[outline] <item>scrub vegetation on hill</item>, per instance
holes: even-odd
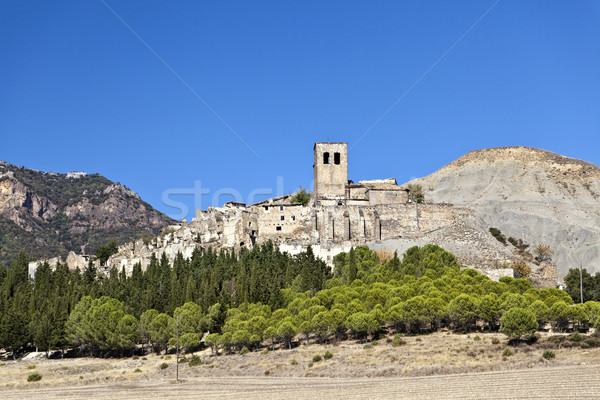
[[[348,339],[370,342],[382,334],[423,334],[448,329],[460,332],[501,331],[513,340],[532,339],[537,330],[549,328],[556,332],[583,331],[599,323],[600,303],[593,301],[575,305],[567,292],[555,288],[538,290],[526,279],[503,278],[497,283],[474,270],[461,268],[454,255],[435,245],[410,248],[400,259],[397,255],[381,257],[366,247],[358,247],[335,257],[333,271],[310,250],[294,256],[281,252],[269,243],[237,254],[230,252],[197,251],[188,260],[179,255],[171,265],[165,256],[154,258],[145,272],[137,265],[130,276],[113,268],[108,276],[99,277],[91,264],[85,271],[71,271],[65,264],[52,269],[46,263],[37,269],[34,279],[28,278],[27,257],[24,253],[7,269],[0,270],[0,346],[16,355],[34,346],[43,351],[71,349],[81,355],[118,356],[147,351],[166,352],[175,345],[177,322],[181,346],[191,353],[205,346],[212,348],[214,353],[231,353],[257,349],[292,348],[300,342],[330,343]],[[595,347],[596,341],[581,334],[580,342]]]

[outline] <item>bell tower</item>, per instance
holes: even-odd
[[[347,143],[315,143],[314,148],[314,191],[316,204],[329,203],[336,204],[340,200],[344,200],[346,195],[346,186],[348,182],[347,153]]]

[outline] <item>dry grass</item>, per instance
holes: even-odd
[[[301,345],[295,349],[263,352],[254,352],[243,355],[212,356],[209,350],[195,353],[203,359],[203,365],[192,367],[186,363],[179,366],[179,377],[186,382],[218,382],[221,377],[242,380],[251,379],[255,382],[262,382],[261,390],[269,390],[272,382],[296,382],[300,379],[332,378],[324,381],[316,380],[314,384],[320,387],[320,382],[334,382],[330,379],[346,382],[358,382],[366,378],[396,379],[447,375],[448,379],[455,374],[476,373],[511,373],[525,369],[533,371],[578,366],[600,364],[600,348],[584,349],[574,347],[554,349],[557,357],[550,361],[543,359],[542,354],[548,343],[510,347],[514,355],[503,357],[502,353],[508,346],[502,334],[478,334],[482,340],[474,340],[475,335],[459,335],[446,332],[438,332],[430,335],[403,337],[404,344],[394,348],[390,342],[383,340],[367,349],[362,343],[348,341],[335,345]],[[72,398],[86,397],[83,393],[92,388],[119,387],[137,389],[161,382],[167,384],[175,378],[175,359],[166,360],[161,356],[149,355],[143,358],[113,359],[93,359],[85,358],[60,360],[4,361],[4,365],[0,367],[0,392],[22,397],[33,389],[37,393],[58,393],[67,388],[79,394]],[[27,367],[36,364],[35,371],[44,377],[38,382],[27,382],[27,376],[33,371]],[[333,358],[312,362],[316,355],[323,356],[328,351],[333,354]],[[164,361],[170,366],[162,371],[159,367]],[[500,339],[500,343],[495,345],[491,343],[493,337]],[[135,398],[130,395],[122,398]],[[109,398],[116,398],[113,393]]]

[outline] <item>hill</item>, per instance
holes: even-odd
[[[156,235],[173,220],[154,209],[131,190],[98,174],[88,174],[81,172],[74,172],[66,174],[43,172],[0,162],[0,265],[16,257],[19,251],[25,249],[30,256],[38,258],[48,258],[65,255],[70,251],[81,253],[91,253],[95,247],[106,243],[109,239],[114,238],[119,243],[130,241],[144,233]]]
[[[523,147],[505,147],[477,150],[467,154],[428,176],[409,182],[422,185],[426,201],[451,204],[470,209],[476,217],[480,233],[492,227],[499,229],[505,236],[523,240],[531,249],[540,243],[548,243],[554,251],[553,261],[557,264],[559,275],[565,275],[569,268],[579,267],[579,263],[590,272],[600,270],[600,168],[591,163],[559,155],[545,150]]]

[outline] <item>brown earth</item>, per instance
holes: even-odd
[[[241,355],[212,356],[209,350],[196,353],[203,361],[202,365],[192,367],[185,363],[179,365],[179,382],[175,381],[175,357],[150,355],[146,357],[121,359],[88,359],[6,361],[0,364],[0,390],[3,399],[73,399],[96,398],[100,399],[225,398],[275,399],[300,398],[402,398],[414,399],[435,398],[460,399],[489,398],[546,398],[600,398],[600,349],[583,349],[576,347],[555,348],[556,358],[549,361],[541,357],[546,345],[544,341],[532,346],[508,347],[502,334],[458,335],[440,332],[430,335],[404,338],[405,344],[395,348],[384,339],[376,345],[345,341],[338,345],[302,345],[294,349],[257,352]],[[326,351],[332,352],[333,358],[310,364],[315,355],[323,356]],[[38,382],[27,382],[27,375],[38,372],[43,378]],[[515,354],[507,357],[501,354],[508,348]],[[494,338],[502,340],[499,344],[491,344]],[[163,363],[169,365],[165,370],[158,367]]]

